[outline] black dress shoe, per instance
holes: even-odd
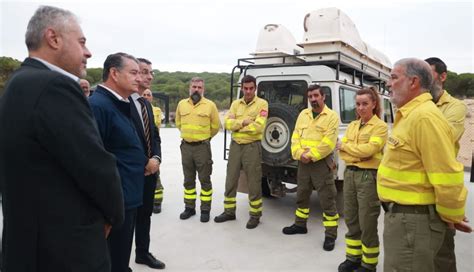
[[[337,239],[330,237],[326,236],[324,241],[323,248],[326,251],[332,251],[334,249],[335,245],[335,240]]]
[[[159,269],[163,269],[165,268],[165,264],[159,260],[154,257],[151,253],[148,253],[144,255],[137,255],[135,261],[136,263],[140,264],[144,264],[150,267],[150,268]]]
[[[195,209],[189,208],[185,208],[185,209],[180,215],[180,219],[185,220],[196,214],[196,213]]]

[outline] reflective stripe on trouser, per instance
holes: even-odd
[[[183,142],[181,144],[181,154],[184,179],[184,192],[185,190],[184,199],[185,207],[194,209],[196,204],[196,172],[197,172],[201,187],[201,211],[208,211],[211,209],[212,185],[210,177],[212,173],[212,155],[209,141],[206,141],[201,144],[193,145]]]
[[[346,169],[344,173],[344,217],[348,230],[346,234],[346,258],[354,262],[362,261],[362,265],[369,269],[374,270],[378,262],[379,248],[378,227],[378,218],[380,214],[380,204],[377,193],[376,186],[376,170],[355,171]]]
[[[154,205],[159,205],[162,203],[163,199],[163,188],[159,174],[157,176],[156,184],[156,188],[154,194]]]
[[[435,259],[435,272],[457,272],[456,263],[454,237],[457,230],[450,229],[448,228],[445,235],[443,243]]]
[[[384,220],[383,246],[384,254],[384,267],[383,271],[435,271],[435,258],[441,247],[444,239],[447,228],[447,224],[441,219],[435,210],[434,205],[429,206],[430,214],[424,214],[396,213],[389,212],[385,213]]]
[[[325,235],[333,238],[337,238],[337,220],[339,217],[336,207],[336,191],[333,172],[329,168],[323,158],[323,160],[307,164],[299,163],[298,168],[297,180],[298,185],[297,190],[297,205],[295,224],[299,226],[306,226],[307,219],[309,215],[310,197],[314,188],[318,193],[320,204],[323,210],[323,224],[325,227]]]
[[[255,217],[260,217],[262,214],[262,203],[261,180],[262,176],[261,163],[261,154],[262,154],[260,141],[247,144],[238,144],[232,140],[230,147],[225,189],[225,195],[224,206],[226,214],[235,215],[236,203],[235,199],[237,192],[238,183],[241,169],[245,172],[247,179],[247,183],[249,191],[249,202],[250,206],[249,215]]]

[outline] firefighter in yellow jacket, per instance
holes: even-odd
[[[288,235],[295,234],[303,234],[307,233],[306,223],[310,212],[310,197],[314,188],[317,190],[323,212],[323,224],[325,228],[325,238],[323,246],[324,250],[329,251],[333,250],[335,245],[335,241],[337,237],[338,215],[336,207],[336,191],[334,179],[334,173],[335,165],[333,159],[333,152],[335,148],[338,134],[339,118],[336,113],[327,107],[324,102],[325,95],[320,86],[316,84],[309,86],[307,92],[308,101],[311,103],[311,108],[303,110],[299,115],[292,135],[291,146],[292,158],[299,161],[297,179],[297,205],[295,223],[288,227],[283,228],[283,233]]]
[[[445,117],[450,125],[454,135],[456,156],[457,156],[460,146],[459,141],[464,132],[464,123],[467,112],[467,107],[463,102],[451,96],[447,91],[442,88],[447,77],[447,66],[440,58],[432,57],[425,60],[431,67],[433,78],[433,84],[430,90],[434,101]],[[435,259],[435,271],[444,272],[453,272],[457,271],[456,264],[455,247],[454,243],[455,229],[447,228],[444,242]],[[468,232],[470,231],[470,227],[468,226]],[[459,229],[462,231],[467,231],[464,229]]]
[[[201,186],[200,196],[201,204],[201,211],[200,222],[208,222],[210,214],[212,195],[212,185],[211,181],[212,167],[213,163],[210,142],[211,138],[216,135],[220,128],[220,124],[217,107],[214,102],[204,98],[205,87],[203,78],[196,77],[191,79],[189,91],[190,97],[179,102],[176,112],[176,127],[180,130],[181,134],[182,142],[180,147],[181,151],[182,163],[184,178],[184,196],[185,210],[180,215],[180,219],[185,220],[196,214],[195,208],[197,195],[196,188],[196,171],[198,176]]]
[[[339,272],[366,271],[375,271],[378,262],[379,248],[379,241],[377,229],[380,212],[380,205],[376,188],[376,180],[377,170],[382,157],[382,151],[387,138],[387,124],[379,118],[381,116],[380,97],[374,87],[360,89],[355,94],[357,120],[350,123],[342,140],[337,145],[341,159],[345,161],[346,167],[344,174],[344,217],[348,230],[345,237],[346,241],[346,260],[338,266]]]
[[[433,102],[432,97],[428,92],[432,82],[431,67],[421,59],[403,59],[395,63],[389,82],[392,102],[397,108],[394,126],[388,139],[384,155],[378,170],[377,191],[386,211],[384,221],[384,271],[435,271],[435,258],[443,243],[448,226],[458,226],[463,224],[467,191],[464,185],[463,165],[455,160],[454,136],[448,122]]]
[[[249,230],[258,227],[262,213],[262,197],[261,180],[262,176],[261,163],[262,150],[261,149],[261,141],[267,118],[268,112],[268,103],[263,99],[256,96],[256,80],[253,76],[247,75],[241,79],[241,87],[244,97],[233,102],[229,111],[225,117],[225,129],[232,131],[232,141],[230,147],[225,189],[225,196],[224,205],[225,211],[214,219],[215,223],[219,223],[231,220],[235,220],[236,200],[237,187],[241,168],[246,173],[249,192],[250,218],[246,226]]]
[[[160,177],[159,173],[158,172],[155,191],[153,209],[153,213],[160,213],[162,208],[163,196],[163,190],[164,190]],[[153,113],[156,127],[158,130],[161,126],[162,112],[160,108],[152,105]],[[153,97],[152,93],[150,89],[146,89],[143,93],[143,95],[141,95],[151,103],[153,102]]]

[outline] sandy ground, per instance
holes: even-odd
[[[461,146],[460,151],[458,155],[458,160],[466,166],[464,167],[471,167],[471,162],[473,155],[474,149],[473,151],[474,143],[474,99],[465,99],[464,102],[468,108],[468,112],[465,121],[465,131],[460,141]]]
[[[219,224],[213,222],[201,223],[198,215],[184,221],[178,218],[184,208],[182,183],[183,179],[181,168],[179,146],[180,141],[177,128],[161,129],[164,162],[161,169],[161,175],[165,190],[164,194],[163,213],[152,216],[151,245],[151,252],[167,265],[166,271],[337,271],[337,266],[344,260],[345,252],[344,235],[347,230],[342,218],[339,222],[338,238],[335,250],[329,253],[322,250],[323,234],[321,211],[316,193],[312,195],[311,214],[308,226],[309,231],[307,235],[286,236],[281,233],[282,227],[293,224],[296,194],[291,194],[281,199],[264,199],[264,210],[261,224],[255,230],[247,230],[245,226],[248,216],[248,204],[247,195],[239,193],[237,199],[237,220]],[[213,176],[214,192],[212,218],[223,211],[223,198],[226,163],[223,159],[223,133],[219,133],[212,141],[214,168]],[[456,251],[458,263],[458,271],[470,271],[474,265],[474,234],[457,233],[456,238]],[[155,271],[147,267],[134,263],[134,252],[130,264],[133,271]],[[473,199],[472,194],[468,197],[467,214],[468,218],[474,219]],[[474,183],[469,183],[469,173],[465,174],[466,185],[471,192],[474,190]],[[379,220],[379,235],[383,230],[383,216]],[[379,271],[382,271],[383,261],[383,249],[380,256]]]

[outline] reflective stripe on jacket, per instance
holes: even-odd
[[[393,202],[405,205],[422,205],[435,204],[437,211],[443,220],[449,222],[461,222],[464,217],[467,191],[464,186],[463,165],[454,158],[454,141],[451,128],[442,114],[435,106],[429,93],[423,93],[406,104],[398,110],[392,132],[388,139],[383,158],[378,170],[377,187],[379,198],[383,201]]]
[[[377,169],[380,163],[382,156],[382,150],[385,144],[387,137],[387,124],[381,120],[375,114],[365,125],[361,127],[361,119],[352,121],[349,125],[343,138],[339,153],[342,159],[346,162],[347,165],[352,165],[366,169]]]
[[[264,130],[268,114],[268,105],[267,101],[256,96],[248,105],[243,98],[237,100],[233,102],[230,109],[225,117],[225,129],[232,131],[232,139],[239,144],[248,144],[262,139],[263,130]],[[252,122],[246,126],[241,125],[245,119],[250,119]],[[234,118],[230,117],[233,115]]]
[[[291,152],[294,160],[300,160],[302,154],[307,150],[309,150],[308,154],[312,161],[318,161],[328,156],[335,148],[339,126],[339,116],[325,105],[321,113],[315,118],[313,118],[312,109],[304,109],[299,115],[292,135],[291,144]]]
[[[176,127],[180,130],[182,139],[188,142],[197,142],[209,139],[216,135],[219,130],[220,126],[218,111],[215,103],[203,97],[195,106],[190,98],[184,99],[179,102],[176,112]]]

